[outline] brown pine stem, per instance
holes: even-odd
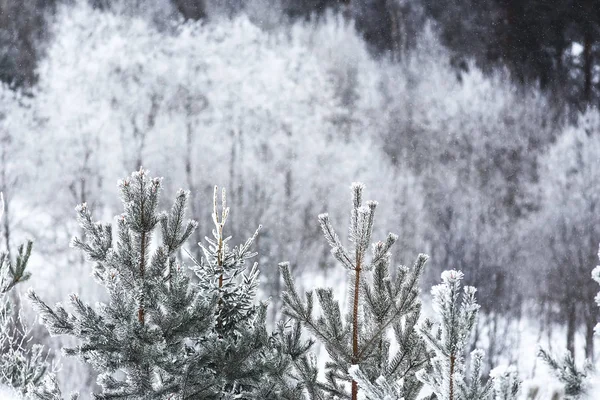
[[[145,273],[145,260],[146,238],[146,233],[142,231],[141,238],[141,247],[140,270],[140,274],[142,281]],[[145,322],[145,312],[142,301],[140,303],[138,313],[138,321],[143,325]]]
[[[146,237],[146,233],[143,229],[141,233],[140,244],[140,253],[141,251],[140,260],[140,264],[139,268],[140,272],[140,276],[142,283],[142,292],[144,288],[143,282],[145,273],[145,259],[146,243],[147,239]],[[142,298],[139,305],[138,312],[138,320],[143,326],[145,323],[145,310],[143,305],[145,293],[142,293]],[[144,201],[143,196],[141,202],[141,207],[140,218],[144,221]],[[140,173],[144,172],[140,167]],[[142,180],[142,190],[144,185]]]
[[[361,265],[360,257],[357,257],[355,281],[354,289],[353,308],[353,349],[352,364],[358,364],[359,360],[358,325],[359,294]],[[358,385],[356,381],[352,380],[352,400],[357,400],[358,396]]]
[[[217,254],[217,263],[221,272],[219,277],[218,284],[219,290],[222,288],[224,279],[223,274],[223,226],[221,222],[218,229],[219,239]],[[222,328],[222,320],[219,312],[217,323],[217,327],[220,331]],[[219,311],[221,310],[222,306],[222,299],[220,296],[218,303]]]
[[[455,367],[455,363],[456,359],[455,355],[451,355],[450,360],[450,369],[449,390],[449,400],[454,400],[454,387],[453,376]]]
[[[356,400],[358,395],[358,385],[356,381],[352,380],[352,400]]]

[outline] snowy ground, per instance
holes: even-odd
[[[20,399],[20,398],[19,394],[15,392],[12,388],[1,386],[0,387],[0,400],[15,400]]]

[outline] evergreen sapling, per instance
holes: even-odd
[[[93,276],[108,291],[109,303],[98,303],[95,308],[83,302],[78,295],[71,295],[70,300],[73,312],[69,314],[60,303],[54,309],[48,306],[31,290],[30,297],[39,310],[43,322],[52,335],[70,335],[80,340],[79,346],[63,349],[67,355],[76,355],[100,373],[99,382],[103,391],[94,398],[163,399],[176,397],[181,399],[194,398],[193,394],[200,382],[192,380],[198,375],[189,374],[191,349],[188,338],[199,336],[210,330],[215,303],[213,299],[202,296],[194,290],[181,264],[176,258],[177,252],[196,227],[196,223],[184,218],[189,193],[180,189],[170,212],[157,212],[162,179],[149,177],[147,171],[141,169],[118,183],[125,212],[117,218],[117,231],[114,240],[111,224],[94,222],[86,203],[77,207],[78,220],[85,233],[86,240],[73,239],[72,246],[81,249],[94,264]],[[153,235],[159,229],[162,234],[155,250],[150,251]]]
[[[258,263],[253,263],[251,269],[247,271],[246,261],[256,256],[256,252],[251,252],[251,247],[257,236],[261,227],[259,226],[255,233],[241,245],[230,249],[229,243],[231,239],[223,234],[230,210],[227,206],[225,188],[221,193],[221,208],[219,212],[218,201],[218,188],[214,187],[214,194],[212,220],[215,226],[212,232],[212,238],[206,237],[207,245],[199,243],[204,255],[199,264],[197,261],[193,269],[200,282],[200,286],[206,293],[215,293],[218,299],[216,315],[216,332],[222,336],[228,333],[236,334],[235,329],[242,323],[246,323],[257,314],[258,307],[254,305],[259,283],[258,276]]]
[[[567,350],[560,360],[544,349],[539,347],[538,355],[550,368],[553,373],[563,386],[565,395],[569,399],[580,399],[587,395],[590,389],[590,380],[591,376],[594,371],[594,366],[589,360],[585,360],[584,364],[581,368],[576,365],[573,355]],[[592,270],[591,278],[600,284],[600,264]],[[600,323],[595,326],[595,334],[600,336]],[[596,303],[600,306],[600,292],[595,298]],[[597,256],[600,258],[600,248]]]
[[[548,365],[555,376],[563,386],[566,399],[578,399],[582,398],[587,394],[590,384],[589,379],[594,366],[587,359],[582,368],[577,366],[574,359],[569,351],[566,351],[562,358],[558,359],[542,348],[538,349],[538,356]]]
[[[478,348],[470,353],[470,363],[468,372],[465,356],[471,332],[476,322],[479,307],[475,298],[476,288],[467,285],[461,291],[462,272],[451,270],[441,273],[442,283],[432,288],[432,300],[435,312],[439,321],[437,325],[427,319],[419,329],[433,355],[430,365],[418,372],[418,378],[434,392],[433,398],[440,400],[488,400],[502,395],[501,387],[505,384],[498,383],[498,395],[494,391],[494,381],[489,379],[486,383],[482,379],[484,352]],[[508,391],[509,399],[516,399],[518,388],[518,383],[511,382],[512,388]],[[513,385],[517,385],[513,394]]]
[[[257,303],[256,299],[259,280],[258,264],[254,262],[249,270],[246,261],[258,255],[250,249],[260,230],[260,226],[252,236],[239,246],[230,247],[231,237],[225,235],[225,228],[229,213],[224,188],[221,193],[221,206],[219,210],[219,192],[215,186],[212,217],[214,225],[211,238],[206,238],[207,245],[200,243],[204,257],[192,268],[198,279],[200,292],[214,294],[217,300],[211,332],[206,336],[195,340],[195,357],[197,370],[208,367],[214,372],[209,390],[199,393],[197,398],[236,399],[302,399],[302,388],[291,375],[291,368],[296,363],[301,363],[312,343],[302,341],[299,326],[289,327],[280,323],[275,333],[269,334],[266,327],[267,303]],[[216,388],[217,392],[212,395],[208,392]]]
[[[303,325],[327,350],[330,360],[326,365],[326,382],[317,382],[313,373],[315,362],[307,365],[302,376],[312,378],[304,380],[310,399],[346,399],[357,400],[360,389],[370,399],[378,399],[380,395],[389,395],[395,398],[415,399],[422,385],[414,375],[427,363],[428,357],[424,344],[414,328],[420,314],[419,281],[427,256],[420,255],[412,269],[400,266],[393,276],[390,271],[391,258],[390,250],[398,237],[390,232],[385,240],[370,244],[377,204],[374,200],[362,205],[363,185],[355,182],[351,187],[353,203],[349,233],[351,246],[345,247],[332,226],[328,214],[319,215],[319,220],[324,236],[331,246],[333,256],[348,272],[350,280],[349,293],[349,307],[344,317],[331,288],[320,288],[315,291],[322,312],[320,316],[313,315],[313,292],[307,292],[304,300],[299,296],[287,262],[280,266],[287,290],[282,294],[284,314]],[[399,348],[396,352],[391,351],[392,346],[388,336],[393,332]],[[369,260],[367,254],[370,248],[372,254]]]
[[[230,248],[230,238],[223,235],[229,213],[224,190],[222,194],[222,210],[218,210],[216,189],[213,216],[214,227],[213,236],[203,248],[204,257],[191,268],[198,278],[196,282],[192,282],[177,257],[179,250],[196,227],[196,223],[184,219],[189,192],[180,190],[170,211],[162,214],[157,211],[161,180],[149,177],[147,171],[142,169],[119,183],[125,212],[117,218],[117,234],[114,240],[111,225],[94,222],[86,204],[77,207],[78,219],[86,235],[86,241],[75,239],[71,243],[85,252],[90,260],[95,262],[94,275],[97,281],[106,287],[110,301],[92,308],[75,295],[71,296],[72,314],[59,304],[53,309],[42,302],[33,291],[30,296],[40,311],[42,319],[52,334],[67,334],[80,339],[80,346],[63,350],[70,355],[76,355],[100,372],[99,382],[103,390],[94,398],[157,399],[284,399],[301,400],[303,387],[291,373],[293,365],[305,364],[311,343],[302,341],[299,324],[292,327],[282,324],[271,335],[266,328],[266,303],[255,304],[259,271],[256,263],[247,271],[246,261],[256,255],[250,250],[258,231],[242,245]],[[60,396],[59,388],[54,384],[40,398],[54,399]],[[161,230],[160,240],[155,250],[149,252],[155,230]]]
[[[500,366],[490,370],[490,377],[493,381],[493,400],[515,400],[520,392],[521,382],[516,367],[512,366]]]
[[[11,302],[8,294],[18,284],[28,280],[31,276],[26,270],[32,250],[32,242],[28,241],[25,245],[20,245],[17,250],[16,260],[12,261],[9,252],[0,252],[0,384],[9,386],[22,395],[34,396],[36,392],[44,390],[51,380],[55,379],[54,370],[49,360],[49,353],[39,344],[28,345],[31,339],[30,330],[21,318],[21,310],[15,308]],[[4,209],[4,202],[3,195],[0,191],[0,220],[2,220]]]

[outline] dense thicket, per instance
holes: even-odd
[[[396,271],[391,271],[391,255],[390,250],[399,237],[390,232],[384,241],[372,242],[375,213],[377,202],[368,200],[363,206],[363,185],[355,182],[352,186],[352,209],[350,215],[349,233],[350,245],[344,245],[330,221],[328,213],[319,215],[319,221],[325,238],[331,247],[331,251],[336,260],[349,274],[347,309],[343,312],[331,288],[318,288],[316,292],[322,315],[317,317],[313,316],[313,301],[312,292],[307,292],[305,300],[300,297],[287,263],[281,266],[283,278],[286,284],[286,290],[282,295],[284,305],[283,313],[300,323],[322,343],[331,359],[326,365],[327,381],[314,390],[318,393],[310,396],[314,399],[329,398],[358,399],[359,387],[385,384],[394,388],[392,396],[405,399],[417,399],[423,385],[416,377],[416,373],[427,365],[429,357],[424,345],[415,328],[420,316],[421,307],[419,282],[427,257],[421,253],[411,270],[403,266]],[[398,351],[392,351],[390,338],[393,334]]]
[[[156,0],[148,2],[113,0],[87,0],[89,4],[98,9],[116,9],[128,14],[149,16],[158,26],[164,27],[179,19],[196,21],[217,19],[222,15],[231,16],[242,13],[250,13],[262,24],[279,24],[285,21],[321,16],[332,10],[344,12],[347,17],[352,19],[375,54],[389,54],[396,62],[405,59],[416,44],[418,35],[425,21],[433,21],[443,43],[451,52],[451,62],[457,73],[468,70],[470,60],[476,60],[479,66],[491,74],[497,68],[508,68],[515,82],[545,89],[557,104],[572,106],[581,110],[590,105],[598,105],[600,93],[598,85],[599,44],[597,38],[600,27],[600,6],[593,0],[577,1],[519,0],[441,1],[371,0],[363,1],[341,0],[256,0],[247,1],[231,0]],[[53,20],[57,4],[74,4],[71,0],[32,1],[4,0],[0,5],[0,80],[14,84],[31,86],[36,80],[36,66],[51,34],[47,27],[47,19]]]
[[[600,28],[600,7],[597,1],[499,0],[468,1],[444,0],[425,0],[413,1],[399,0],[337,1],[295,1],[290,3],[281,0],[285,12],[292,16],[321,14],[328,9],[338,9],[341,3],[346,3],[360,31],[377,52],[390,53],[397,61],[407,56],[407,50],[414,45],[420,28],[425,20],[434,21],[443,43],[452,53],[452,63],[458,72],[469,69],[469,60],[473,59],[487,71],[505,67],[510,70],[515,81],[530,86],[538,85],[549,92],[558,104],[584,108],[588,105],[599,105],[597,67],[599,62],[597,33]]]

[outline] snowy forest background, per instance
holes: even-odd
[[[73,207],[86,201],[97,217],[108,220],[119,211],[116,181],[142,166],[165,179],[165,192],[171,197],[180,186],[191,190],[191,214],[199,223],[193,243],[210,233],[212,185],[227,186],[232,210],[229,229],[234,237],[250,237],[259,223],[264,226],[257,240],[263,299],[269,298],[278,311],[282,286],[277,263],[288,260],[301,288],[325,284],[345,293],[345,276],[333,268],[329,247],[322,237],[316,215],[328,210],[333,221],[345,221],[349,186],[352,181],[364,181],[370,198],[379,200],[377,237],[391,230],[399,234],[393,262],[410,265],[419,252],[431,255],[422,285],[426,294],[444,269],[462,269],[466,284],[476,286],[482,309],[472,342],[487,352],[487,369],[502,363],[514,363],[529,386],[558,387],[536,356],[537,343],[558,352],[567,347],[580,362],[597,354],[593,330],[600,318],[595,300],[599,285],[589,277],[596,263],[600,238],[600,4],[594,1],[402,0],[191,0],[116,1],[4,0],[0,2],[0,167],[0,189],[5,199],[0,249],[9,251],[28,238],[34,240],[30,281],[11,294],[30,321],[36,317],[27,300],[17,297],[30,286],[49,303],[63,301],[70,292],[86,293],[88,302],[106,295],[94,281],[82,255],[69,249],[69,239],[79,232]],[[69,358],[62,358],[59,379],[64,392],[97,390],[94,373]],[[45,327],[34,324],[33,341],[58,350],[68,339],[49,337]],[[188,248],[198,259],[200,248]]]

